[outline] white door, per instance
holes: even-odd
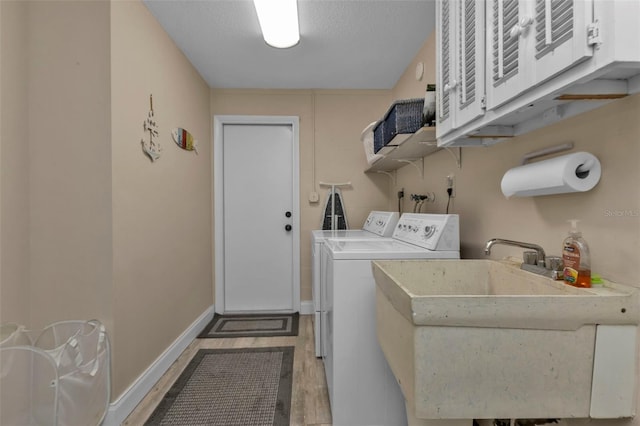
[[[214,140],[216,275],[216,311],[221,313],[236,312],[299,312],[299,233],[298,190],[298,118],[291,117],[219,116],[214,118]]]

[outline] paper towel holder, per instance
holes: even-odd
[[[524,155],[522,160],[521,165],[525,165],[531,160],[539,158],[545,156],[561,152],[568,151],[574,148],[574,142],[568,142],[566,143],[560,144],[544,148],[534,151],[528,153]],[[588,176],[590,170],[593,166],[595,162],[594,160],[589,160],[581,165],[576,169],[576,175],[580,178],[584,178]]]
[[[601,174],[601,166],[599,160],[593,154],[586,152],[577,152],[565,155],[558,156],[513,168],[507,171],[503,177],[500,185],[503,193],[507,198],[514,196],[531,196],[559,194],[573,192],[585,192],[591,190],[599,182]],[[527,154],[523,160],[525,162],[533,158],[569,149],[573,144],[565,144],[543,149]]]
[[[534,151],[528,153],[523,156],[521,163],[521,165],[525,165],[531,160],[541,157],[561,152],[568,151],[574,148],[574,142],[569,142],[544,148]]]

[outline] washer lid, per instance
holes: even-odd
[[[346,238],[369,239],[377,239],[381,237],[373,233],[360,229],[356,230],[312,230],[312,239],[313,243],[320,243],[330,238]]]
[[[455,251],[443,251],[439,252],[433,251],[392,239],[386,239],[382,238],[377,240],[367,240],[331,239],[327,240],[325,244],[333,259],[358,260],[389,259],[413,259],[436,258],[459,258],[459,252]]]

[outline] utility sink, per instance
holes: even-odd
[[[520,264],[510,260],[396,260],[372,262],[376,284],[377,334],[382,350],[403,391],[410,419],[564,418],[571,417],[615,418],[635,416],[635,401],[637,354],[636,344],[637,326],[640,322],[640,296],[637,288],[606,282],[603,287],[587,289],[577,288],[520,269]]]

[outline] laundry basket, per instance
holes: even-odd
[[[85,321],[64,321],[51,324],[37,334],[22,327],[10,324],[0,327],[3,338],[0,342],[0,407],[0,425],[53,425],[57,426],[98,425],[102,423],[110,400],[110,350],[108,337],[104,326],[97,320]]]
[[[377,153],[391,142],[396,135],[401,134],[410,134],[415,132],[421,128],[423,123],[424,98],[399,100],[393,103],[384,116],[374,129],[374,151]]]

